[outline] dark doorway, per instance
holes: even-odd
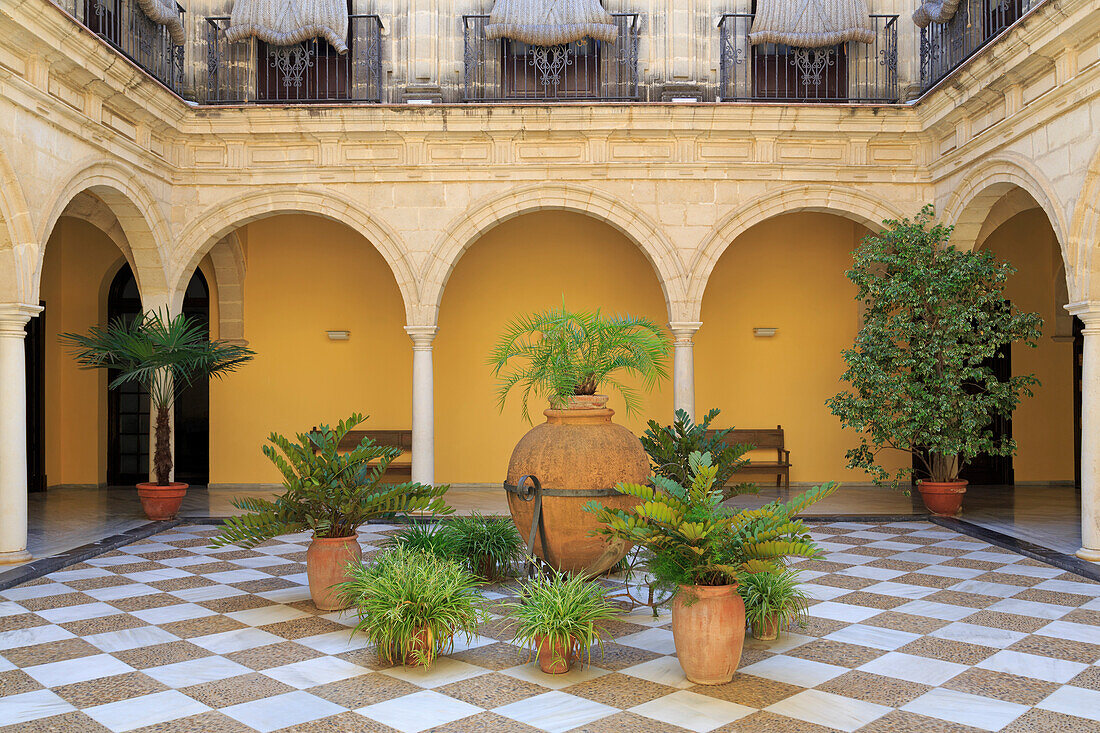
[[[26,395],[28,491],[35,492],[44,491],[47,485],[45,469],[45,378],[45,303],[42,302],[43,311],[29,321],[26,327],[25,351],[26,355]]]
[[[148,395],[135,385],[126,384],[108,392],[108,435],[107,480],[110,485],[129,485],[149,480],[149,442],[150,420]],[[177,481],[204,485],[208,480],[209,448],[209,389],[206,380],[193,385],[178,398],[175,405],[175,475]],[[143,311],[137,284],[129,265],[124,265],[115,277],[109,290],[107,316],[110,321],[119,318],[129,321],[139,316]],[[184,313],[208,321],[209,301],[207,283],[201,273],[196,271],[186,291],[183,308]]]
[[[1075,470],[1075,486],[1079,489],[1081,485],[1081,465],[1082,423],[1081,407],[1083,372],[1083,348],[1084,344],[1083,331],[1084,325],[1082,319],[1073,316],[1073,398],[1074,420]]]
[[[959,476],[973,485],[1010,485],[1014,483],[1014,475],[1012,456],[995,456],[981,454],[971,459]],[[1011,344],[1006,344],[999,349],[992,359],[987,360],[985,366],[991,368],[998,381],[1007,381],[1012,376],[1011,363]],[[1012,434],[1011,416],[996,415],[990,426],[995,441],[1004,438],[1011,438]]]

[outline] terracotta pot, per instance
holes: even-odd
[[[754,639],[768,641],[777,640],[779,633],[779,625],[778,614],[773,613],[760,622],[756,622],[751,625],[752,629],[752,635]]]
[[[186,483],[174,482],[166,485],[161,485],[153,483],[140,483],[136,484],[139,497],[146,516],[151,520],[160,521],[174,518],[178,512],[188,487]]]
[[[569,671],[576,656],[574,640],[571,638],[567,640],[559,640],[552,645],[547,637],[536,637],[538,662],[541,670],[547,674],[563,674]]]
[[[719,586],[681,586],[672,603],[672,629],[678,658],[688,680],[696,684],[717,685],[728,683],[732,678],[739,664],[745,635],[745,608],[736,585]]]
[[[606,407],[606,395],[575,396],[566,409],[545,409],[546,422],[533,428],[517,443],[509,463],[506,481],[514,486],[523,475],[537,476],[544,490],[578,492],[577,496],[544,496],[542,506],[548,556],[544,557],[540,538],[536,538],[534,552],[559,570],[592,576],[607,570],[622,558],[630,546],[620,541],[610,542],[600,536],[588,536],[600,525],[594,515],[582,510],[583,505],[594,499],[609,507],[627,509],[638,503],[636,499],[619,495],[595,496],[582,494],[596,490],[609,490],[621,482],[645,483],[650,476],[649,460],[638,438],[625,428],[612,422],[614,411]],[[535,501],[525,501],[509,492],[507,498],[512,517],[522,538],[529,538]]]
[[[430,666],[431,662],[432,641],[429,629],[426,627],[420,627],[415,633],[405,648],[402,660],[405,665],[410,666],[422,666],[426,667]],[[418,660],[423,657],[421,655],[428,656],[428,664],[423,664]]]
[[[348,537],[338,538],[322,538],[314,537],[307,551],[306,558],[307,577],[311,596],[318,609],[325,610],[339,610],[349,607],[349,603],[341,599],[332,586],[347,579],[347,568],[349,564],[362,562],[362,551],[356,534]]]
[[[956,516],[961,510],[961,506],[968,482],[964,480],[949,482],[931,482],[921,480],[917,485],[926,508],[933,514],[939,516]]]

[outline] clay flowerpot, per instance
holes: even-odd
[[[681,586],[672,603],[672,628],[677,656],[688,680],[696,684],[717,685],[728,683],[732,678],[739,664],[745,635],[745,608],[736,585],[719,586]]]
[[[537,656],[540,669],[547,674],[563,674],[569,671],[576,656],[574,639],[560,639],[551,644],[548,638],[540,636],[535,638],[537,643]]]
[[[638,438],[625,428],[612,422],[614,411],[606,407],[607,397],[600,395],[573,396],[566,409],[545,409],[546,422],[536,426],[521,439],[513,451],[508,468],[507,483],[514,486],[523,475],[535,475],[543,487],[542,515],[546,534],[547,554],[544,558],[541,538],[536,539],[534,549],[536,554],[560,570],[592,576],[607,570],[625,555],[630,546],[620,541],[609,543],[605,538],[589,534],[600,525],[593,514],[581,510],[588,501],[595,500],[609,507],[629,509],[637,500],[610,491],[620,482],[645,483],[649,477],[649,460]],[[535,501],[525,501],[509,491],[507,497],[512,517],[521,536],[525,539],[530,535]]]
[[[968,482],[964,480],[948,482],[932,482],[921,480],[918,484],[918,488],[927,509],[933,514],[939,516],[956,516],[961,510],[961,506]]]
[[[406,666],[430,666],[430,664],[422,664],[421,660],[430,658],[433,640],[430,631],[427,627],[419,627],[405,648],[402,660]]]
[[[166,485],[161,485],[153,483],[140,483],[136,484],[139,497],[146,516],[151,520],[160,521],[174,518],[178,512],[188,487],[186,483],[173,482]]]
[[[348,579],[346,573],[349,564],[359,564],[363,556],[356,534],[348,537],[338,538],[322,538],[314,537],[306,553],[306,565],[308,582],[311,596],[318,609],[325,610],[342,610],[351,604],[340,598],[333,586]]]
[[[763,620],[752,624],[752,635],[754,639],[768,641],[777,640],[779,632],[779,622],[777,614],[771,614]]]

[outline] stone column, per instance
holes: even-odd
[[[406,330],[413,342],[412,446],[412,462],[411,477],[412,481],[427,484],[434,484],[434,384],[432,354],[432,344],[438,329],[432,326],[406,326]]]
[[[674,367],[673,371],[674,405],[675,410],[685,410],[694,420],[695,410],[693,339],[694,335],[701,326],[701,322],[670,322],[669,326],[674,336]]]
[[[19,303],[0,304],[0,564],[20,563],[32,559],[27,550],[27,493],[28,489],[27,440],[25,327],[29,320],[41,311],[41,307]]]
[[[1100,562],[1100,301],[1070,303],[1065,309],[1083,321],[1083,355],[1081,393],[1081,497],[1082,547],[1076,554],[1079,558],[1094,562]]]

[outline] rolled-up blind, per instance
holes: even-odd
[[[536,46],[550,46],[574,42],[586,37],[611,42],[617,39],[617,27],[612,16],[602,6],[599,0],[496,0],[485,29],[487,38],[507,38]]]
[[[758,0],[757,9],[749,35],[750,44],[772,43],[811,48],[834,45],[848,41],[871,43],[875,36],[866,0]]]
[[[173,45],[183,45],[185,41],[185,34],[177,3],[172,0],[137,0],[139,6],[145,15],[151,20],[166,27],[172,40]]]
[[[346,0],[235,0],[226,34],[228,41],[235,42],[250,37],[255,37],[273,45],[284,46],[319,37],[323,38],[341,54],[347,52],[348,14]]]

